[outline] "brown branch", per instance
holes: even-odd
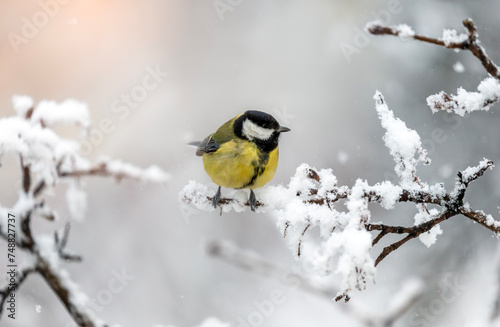
[[[77,324],[82,327],[96,327],[90,314],[83,308],[75,304],[71,299],[72,293],[64,283],[59,275],[43,257],[39,256],[38,258],[39,262],[37,266],[36,270],[45,280],[65,306],[69,313]]]
[[[297,255],[299,258],[301,254],[301,250],[302,238],[311,225],[310,222],[305,228],[303,231],[299,240],[297,254]]]
[[[476,26],[471,19],[464,19],[463,24],[468,33],[468,39],[462,42],[453,42],[446,44],[443,40],[416,34],[413,36],[409,37],[419,41],[433,44],[452,49],[456,49],[469,50],[477,58],[478,58],[485,69],[489,74],[499,80],[500,80],[500,70],[496,64],[488,57],[483,47],[479,45],[478,35]],[[398,36],[400,32],[396,27],[390,27],[374,24],[372,24],[367,27],[367,31],[374,35],[389,35]]]
[[[60,258],[66,261],[71,262],[80,262],[82,261],[82,257],[78,255],[74,254],[67,253],[66,251],[66,247],[69,235],[70,228],[70,224],[68,222],[65,226],[63,233],[63,238],[60,240],[57,232],[54,233],[54,238],[58,253]]]
[[[34,245],[34,241],[32,235],[30,226],[33,209],[27,212],[21,219],[21,229],[24,234],[25,238],[26,239],[21,241],[21,246],[30,250],[32,250]]]
[[[463,215],[476,222],[486,228],[490,230],[498,235],[500,235],[500,222],[495,220],[490,216],[481,211],[474,211],[467,207],[461,207],[460,209],[459,207],[459,212]]]
[[[34,188],[33,193],[33,197],[37,197],[42,193],[46,186],[46,184],[44,180],[43,180],[38,183],[38,185]]]
[[[107,177],[109,176],[113,176],[111,172],[108,171],[107,166],[105,163],[101,163],[101,164],[85,170],[64,171],[59,173],[60,178],[61,177],[73,177],[94,176],[103,176]],[[125,176],[126,175],[123,174],[115,176],[116,178],[121,179],[125,177]]]
[[[31,174],[29,166],[24,164],[24,161],[22,156],[20,156],[20,162],[22,174],[22,178],[23,190],[26,195],[29,191],[31,184]]]
[[[430,220],[414,227],[408,228],[395,227],[394,232],[400,234],[404,228],[403,233],[409,233],[406,237],[397,242],[385,247],[377,258],[375,262],[375,267],[388,255],[392,252],[396,250],[408,241],[417,237],[421,235],[422,233],[430,231],[433,227],[444,221],[457,214],[457,213],[446,211],[436,218]],[[386,233],[391,233],[393,226],[377,225],[379,226],[383,226],[382,231]]]

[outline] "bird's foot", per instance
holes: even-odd
[[[250,190],[249,203],[251,209],[254,213],[257,206],[257,200],[255,195],[253,191],[254,190]]]
[[[217,191],[215,195],[213,196],[212,200],[212,204],[214,208],[218,208],[217,207],[219,204],[221,197],[221,186],[219,186]]]

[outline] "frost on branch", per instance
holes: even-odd
[[[320,277],[336,272],[341,278],[341,290],[335,300],[348,300],[355,291],[365,289],[367,282],[374,280],[377,265],[392,252],[410,240],[418,237],[427,246],[431,246],[442,231],[439,224],[445,220],[461,214],[496,233],[500,233],[500,224],[494,218],[479,211],[474,211],[463,201],[468,185],[494,166],[492,161],[485,159],[476,166],[468,168],[458,174],[454,190],[448,193],[442,184],[429,185],[416,176],[417,165],[430,163],[417,132],[409,128],[389,110],[382,95],[378,91],[374,97],[378,114],[382,125],[385,129],[384,141],[396,163],[395,170],[400,178],[398,186],[386,180],[371,186],[366,180],[358,179],[352,187],[338,185],[338,180],[331,169],[318,170],[305,164],[300,165],[287,186],[268,186],[257,190],[257,213],[272,211],[287,242],[298,260],[305,256],[316,263],[313,274]],[[394,209],[398,202],[412,202],[416,204],[417,211],[414,217],[415,225],[409,227],[393,226],[372,222],[370,202],[378,203],[386,210]],[[180,205],[189,205],[200,211],[214,212],[211,202],[215,189],[191,180],[179,194]],[[244,190],[226,190],[225,197],[220,200],[221,212],[235,211],[242,212],[248,208],[247,196]],[[370,254],[371,249],[388,234],[407,234],[402,239],[383,248],[374,261]],[[314,229],[318,230],[319,240],[312,239],[309,232]],[[427,209],[426,204],[432,204],[440,208]],[[379,233],[373,239],[371,231]]]
[[[395,171],[401,180],[401,186],[408,189],[416,187],[422,187],[416,176],[416,167],[419,162],[426,164],[430,164],[430,160],[427,156],[427,152],[422,146],[421,139],[417,132],[411,129],[407,128],[406,124],[398,118],[395,118],[393,112],[389,110],[381,93],[377,91],[374,97],[376,104],[376,109],[382,125],[387,130],[383,138],[385,143],[396,163]]]
[[[467,113],[470,113],[474,111],[488,111],[491,107],[494,104],[500,100],[500,81],[492,77],[488,77],[479,84],[478,88],[478,92],[469,92],[462,88],[459,88],[456,95],[450,95],[442,91],[438,94],[432,95],[427,98],[427,103],[433,113],[443,110],[449,112],[453,112],[462,117]]]
[[[469,36],[467,33],[460,33],[458,32],[454,29],[445,29],[444,28],[442,37],[440,39],[444,44],[446,47],[450,47],[454,44],[460,44],[468,40]]]
[[[401,24],[396,26],[390,27],[384,27],[380,21],[376,20],[377,21],[368,22],[365,26],[365,31],[374,34],[380,34],[383,32],[394,35],[398,36],[403,41],[407,41],[413,39],[415,35],[415,33],[411,27],[406,24]],[[386,29],[386,31],[382,30]]]
[[[492,105],[500,101],[500,69],[487,55],[478,38],[477,28],[471,19],[464,19],[463,24],[467,33],[459,33],[455,30],[451,29],[445,29],[441,38],[436,39],[422,35],[416,34],[408,27],[400,28],[407,25],[400,25],[392,27],[384,26],[378,21],[368,23],[364,29],[374,35],[388,35],[399,36],[406,35],[406,38],[411,38],[419,41],[433,44],[458,51],[463,50],[468,50],[481,61],[481,63],[490,76],[482,81],[478,87],[478,92],[470,92],[463,89],[459,88],[456,95],[451,95],[442,91],[427,98],[427,103],[433,112],[444,110],[448,112],[453,112],[461,116],[474,111],[488,111]],[[461,72],[464,70],[457,66],[457,71]],[[405,32],[408,28],[411,32]]]
[[[29,96],[13,96],[13,105],[17,115],[9,117],[0,118],[0,160],[6,155],[12,155],[19,160],[21,175],[21,191],[17,202],[11,209],[0,205],[0,237],[7,239],[12,230],[8,229],[7,219],[10,213],[17,218],[16,249],[26,251],[28,259],[19,265],[19,272],[13,290],[17,290],[28,276],[36,272],[41,276],[58,297],[78,325],[92,327],[105,325],[86,305],[87,297],[71,279],[68,272],[63,268],[63,264],[70,262],[81,262],[81,257],[66,249],[70,229],[68,222],[63,232],[55,231],[53,235],[37,235],[32,232],[31,223],[34,219],[42,219],[53,220],[58,219],[58,214],[44,203],[43,197],[46,190],[62,182],[69,183],[66,195],[66,199],[71,218],[81,221],[85,216],[87,195],[82,187],[81,179],[88,176],[103,176],[112,177],[117,180],[130,179],[146,182],[165,183],[171,177],[156,166],[145,169],[117,160],[102,158],[95,163],[78,154],[80,143],[86,135],[90,124],[90,115],[86,105],[75,100],[67,100],[59,104],[52,101],[42,101],[37,106]],[[72,124],[80,128],[80,138],[68,139],[60,136],[51,128],[63,124]],[[0,287],[0,318],[6,300],[10,293],[9,286],[3,283]]]

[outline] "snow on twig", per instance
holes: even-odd
[[[471,19],[467,19],[462,22],[467,33],[459,33],[455,30],[451,29],[445,29],[441,38],[437,39],[413,33],[403,32],[407,29],[400,29],[401,25],[394,27],[383,26],[380,22],[372,22],[367,24],[365,28],[368,32],[374,35],[391,35],[414,39],[420,41],[437,45],[452,49],[463,50],[468,50],[481,61],[481,63],[490,76],[482,81],[478,87],[478,92],[469,92],[460,87],[455,96],[442,91],[427,98],[427,103],[433,112],[444,110],[448,112],[453,112],[461,116],[474,111],[488,111],[492,105],[500,101],[500,69],[487,55],[478,38],[477,28]]]
[[[66,181],[70,184],[66,198],[70,213],[74,219],[82,220],[86,210],[86,194],[78,181],[85,176],[109,176],[118,180],[127,179],[156,183],[165,183],[171,176],[155,166],[145,169],[120,161],[104,158],[95,163],[77,154],[82,139],[64,139],[50,128],[62,124],[74,124],[83,130],[83,137],[90,125],[90,116],[86,105],[75,100],[66,100],[60,104],[50,101],[42,101],[37,106],[29,96],[13,96],[13,104],[17,116],[0,118],[0,160],[3,155],[13,155],[19,159],[22,178],[22,189],[17,203],[11,208],[6,208],[0,205],[0,237],[8,240],[7,223],[6,217],[11,213],[19,218],[19,236],[15,238],[15,245],[29,254],[30,261],[22,264],[13,289],[0,288],[0,318],[5,300],[10,293],[17,290],[30,274],[39,274],[55,293],[78,325],[88,327],[106,326],[86,305],[87,297],[71,279],[67,271],[61,267],[64,262],[78,262],[82,260],[80,256],[66,249],[70,229],[68,223],[62,233],[55,232],[53,236],[49,235],[36,235],[32,230],[30,222],[41,217],[52,220],[58,215],[40,200],[48,186],[54,186],[62,181]]]
[[[443,110],[449,112],[453,112],[462,117],[466,114],[475,111],[488,111],[493,104],[497,103],[500,99],[500,81],[492,77],[488,77],[479,84],[478,88],[478,92],[469,92],[462,88],[459,88],[456,95],[445,93],[447,92],[442,91],[437,94],[429,96],[427,99],[427,103],[433,113]]]

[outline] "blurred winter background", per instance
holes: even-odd
[[[366,36],[362,31],[367,22],[378,18],[392,24],[407,23],[420,33],[440,37],[444,28],[462,29],[461,21],[469,16],[477,23],[482,44],[493,60],[500,63],[500,1],[344,1],[338,0],[298,1],[231,1],[230,10],[218,14],[213,1],[65,1],[46,22],[39,13],[47,1],[0,1],[0,115],[13,115],[11,100],[13,94],[29,94],[37,101],[73,98],[88,103],[96,129],[104,119],[112,121],[112,131],[95,137],[87,150],[90,158],[107,155],[146,167],[155,163],[174,176],[166,187],[125,181],[119,184],[105,179],[87,178],[88,209],[85,221],[73,223],[68,247],[83,255],[85,261],[65,267],[90,298],[100,297],[116,274],[124,270],[135,278],[100,306],[99,316],[106,322],[130,326],[176,325],[195,326],[211,315],[236,326],[240,317],[244,320],[277,288],[286,298],[255,326],[361,326],[358,311],[346,312],[344,304],[298,290],[289,285],[248,272],[206,255],[205,246],[210,239],[228,240],[264,256],[268,260],[293,271],[298,266],[276,226],[272,214],[195,214],[180,207],[176,195],[189,180],[211,183],[193,149],[184,144],[203,138],[224,122],[247,109],[256,108],[270,113],[293,131],[281,137],[279,169],[272,183],[286,183],[303,161],[317,168],[332,168],[342,184],[352,185],[357,177],[372,183],[394,178],[394,164],[381,138],[384,132],[377,117],[372,96],[380,89],[394,113],[420,134],[433,162],[430,166],[419,168],[421,178],[431,183],[443,181],[449,190],[453,185],[456,172],[486,157],[500,164],[498,107],[464,117],[431,113],[425,102],[427,96],[443,90],[454,93],[460,85],[472,92],[487,73],[469,52],[456,53],[439,47],[387,37]],[[390,300],[409,278],[425,280],[425,295],[397,322],[395,326],[487,326],[496,299],[499,270],[498,241],[491,232],[460,216],[442,224],[444,232],[429,250],[416,239],[393,253],[378,267],[377,283],[355,297],[355,305],[376,313],[384,313]],[[18,320],[2,319],[2,326],[71,326],[71,318],[41,278],[32,275],[19,291]],[[471,186],[468,201],[499,219],[500,172],[497,168]],[[20,188],[20,176],[15,157],[2,160],[0,204],[12,207]],[[391,212],[375,206],[372,220],[408,226],[413,224],[414,205],[404,203]],[[47,200],[65,219],[68,213],[64,200],[65,187],[60,187]],[[38,221],[33,225],[36,233],[48,232],[64,224]],[[26,40],[13,47],[9,35],[28,33]],[[22,31],[25,24],[39,18],[37,30]],[[356,49],[348,56],[342,50],[348,44]],[[151,71],[161,71],[156,80],[148,79]],[[452,68],[460,61],[465,71]],[[149,89],[141,88],[146,77]],[[3,239],[0,248],[7,249]]]

